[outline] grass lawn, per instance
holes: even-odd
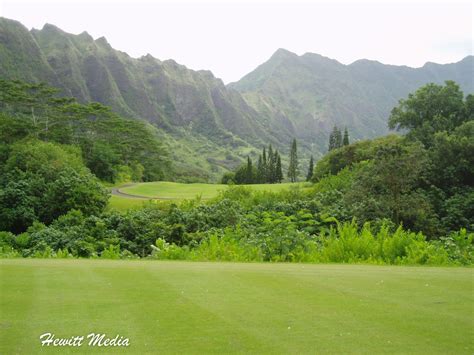
[[[200,195],[204,199],[212,198],[218,195],[219,191],[229,188],[227,185],[217,184],[209,184],[199,183],[187,184],[171,182],[161,182],[156,182],[140,183],[133,186],[121,188],[120,191],[130,194],[154,198],[171,199],[192,199]],[[299,183],[283,183],[281,184],[266,184],[244,185],[260,191],[271,191],[275,192],[287,189],[291,186],[302,186],[305,184]]]
[[[340,265],[260,264],[131,261],[8,259],[0,261],[0,354],[51,352],[97,352],[142,354],[147,353],[349,353],[357,352],[376,353],[441,353],[472,354],[474,350],[474,268],[399,267]],[[58,337],[68,337],[96,332],[129,337],[131,345],[127,348],[90,348],[85,344],[79,348],[40,348],[39,335],[50,331]]]
[[[137,207],[137,208],[141,207],[146,200],[140,199],[133,199],[119,196],[111,195],[108,204],[107,208],[112,210],[125,211],[131,208]]]

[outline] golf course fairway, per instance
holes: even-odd
[[[406,353],[433,354],[437,353],[472,354],[474,350],[474,268],[402,267],[353,265],[318,265],[296,264],[165,262],[151,261],[0,259],[0,354],[29,353],[184,353],[273,353]],[[86,341],[81,347],[41,347],[40,335],[50,332],[60,339],[92,333],[104,333],[112,339],[117,335],[129,339],[129,347],[89,347]]]

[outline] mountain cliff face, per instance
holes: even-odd
[[[231,89],[227,89],[221,80],[216,78],[208,71],[193,71],[171,60],[161,61],[149,55],[136,59],[130,57],[125,53],[113,49],[103,37],[95,40],[85,32],[77,36],[66,33],[51,25],[45,25],[42,30],[30,31],[47,60],[49,65],[56,74],[62,86],[81,101],[97,101],[113,107],[123,115],[145,119],[155,124],[159,127],[171,130],[175,127],[187,127],[207,136],[212,140],[222,143],[232,138],[229,133],[235,134],[237,139],[242,136],[246,141],[258,143],[260,134],[264,134],[256,118],[257,113],[242,99],[240,94]]]
[[[17,21],[0,19],[0,77],[30,81],[44,81],[61,88],[64,94],[76,97],[81,102],[96,101],[110,106],[123,116],[146,120],[160,128],[178,165],[187,169],[190,176],[196,172],[203,179],[222,174],[225,169],[233,168],[253,150],[268,142],[277,143],[260,122],[257,113],[238,92],[225,86],[221,80],[214,77],[210,71],[193,71],[171,60],[161,61],[149,55],[136,59],[112,48],[104,38],[94,39],[85,32],[78,35],[69,34],[52,25],[46,24],[43,29],[29,31]]]
[[[286,154],[293,136],[300,141],[300,155],[306,158],[311,154],[319,156],[326,151],[328,135],[334,124],[348,127],[352,140],[373,137],[387,132],[387,119],[391,108],[396,105],[398,100],[427,82],[457,81],[466,93],[474,93],[473,74],[474,61],[472,56],[454,64],[442,65],[430,63],[419,69],[385,65],[373,61],[361,60],[347,66],[334,60],[310,53],[300,56],[280,49],[266,62],[237,82],[226,86],[209,71],[193,71],[171,60],[161,61],[149,55],[137,59],[112,48],[103,37],[95,40],[85,32],[78,35],[69,34],[52,25],[46,25],[40,30],[28,30],[18,22],[0,18],[0,76],[4,78],[46,82],[61,89],[65,95],[72,95],[82,102],[97,101],[110,106],[124,116],[146,120],[158,127],[173,156],[180,175],[197,175],[203,180],[216,178],[226,170],[234,167],[248,155],[252,155],[265,144],[271,143]]]
[[[446,80],[453,80],[460,84],[465,93],[474,93],[474,57],[470,56],[455,64],[439,65],[430,62],[418,69],[401,66],[385,65],[375,61],[360,60],[348,65],[344,65],[334,60],[315,54],[309,53],[300,56],[280,48],[269,60],[237,82],[228,86],[241,92],[248,103],[271,120],[277,121],[273,125],[280,125],[282,130],[290,132],[307,144],[316,144],[316,151],[324,151],[327,142],[326,138],[333,125],[347,126],[353,138],[358,139],[377,136],[387,133],[387,120],[391,110],[399,100],[428,82],[442,83]]]

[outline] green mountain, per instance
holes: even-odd
[[[347,126],[353,139],[369,138],[388,133],[387,121],[390,111],[398,101],[428,82],[442,83],[446,80],[453,80],[460,84],[465,93],[474,93],[474,56],[468,56],[458,63],[443,65],[428,63],[421,68],[411,68],[404,66],[385,65],[375,61],[360,60],[346,66],[336,61],[311,52],[300,56],[280,48],[269,60],[237,82],[227,85],[241,92],[247,102],[281,130],[294,135],[316,154],[327,149],[327,137],[335,123],[342,127]]]
[[[29,31],[17,21],[0,19],[0,77],[30,81],[45,81],[62,89],[65,95],[72,95],[81,102],[96,101],[111,106],[116,112],[127,117],[147,120],[159,128],[174,157],[178,175],[196,175],[202,180],[219,176],[228,169],[233,169],[252,151],[257,151],[261,145],[274,139],[259,122],[258,113],[248,105],[238,92],[228,88],[208,71],[193,71],[171,60],[161,61],[149,55],[136,59],[112,48],[104,38],[94,39],[85,32],[78,35],[69,34],[52,25],[47,24],[40,30]]]
[[[418,87],[430,81],[439,82],[449,79],[459,82],[465,92],[473,92],[473,57],[468,57],[459,63],[444,65],[428,63],[420,69],[384,65],[377,62],[364,60],[348,65],[314,54],[297,55],[280,49],[265,63],[236,83],[226,85],[209,71],[193,71],[171,60],[161,61],[149,55],[134,59],[123,52],[113,49],[104,37],[94,40],[86,31],[76,36],[47,23],[41,30],[29,30],[17,21],[0,18],[0,77],[36,82],[44,81],[63,90],[64,95],[72,95],[81,102],[96,101],[110,106],[117,112],[126,117],[146,120],[159,128],[159,133],[171,153],[177,175],[183,179],[216,180],[222,173],[239,165],[250,154],[254,158],[264,144],[274,144],[286,157],[293,137],[298,138],[300,155],[305,161],[311,153],[317,157],[326,152],[328,135],[334,124],[348,127],[353,139],[368,138],[386,133],[388,113],[397,101]]]

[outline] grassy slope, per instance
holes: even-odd
[[[40,349],[38,338],[43,332],[53,332],[58,336],[84,335],[93,331],[129,337],[131,341],[130,353],[232,353],[241,352],[264,353],[364,352],[371,353],[474,353],[473,269],[457,268],[397,267],[339,265],[255,264],[77,260],[0,260],[0,353],[37,353]],[[84,346],[79,348],[45,350],[69,351],[105,350]],[[114,353],[126,349],[108,349]]]
[[[177,199],[192,199],[200,195],[203,199],[207,199],[215,197],[221,191],[229,187],[227,185],[217,184],[203,184],[199,183],[189,184],[185,184],[170,182],[151,182],[147,183],[141,183],[133,186],[120,189],[121,192],[137,195],[156,198]],[[291,186],[298,186],[302,184],[283,183],[281,184],[266,184],[244,185],[250,187],[255,190],[264,191],[271,191],[276,192],[290,187]]]

